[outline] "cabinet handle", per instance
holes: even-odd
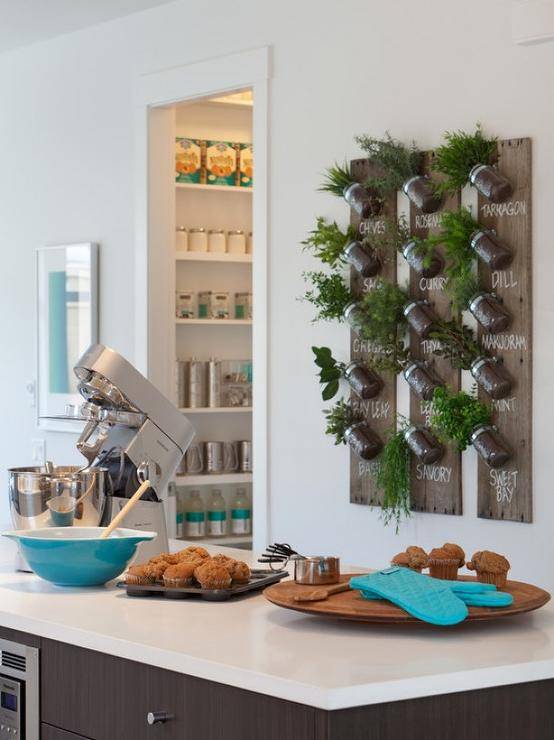
[[[173,714],[163,711],[157,712],[148,712],[147,717],[147,723],[150,725],[161,723],[165,723],[165,722],[174,718]]]

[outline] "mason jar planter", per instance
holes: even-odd
[[[473,432],[470,438],[471,443],[479,455],[488,466],[494,468],[501,468],[511,457],[511,453],[497,430],[492,425],[483,425],[476,428]]]
[[[370,399],[378,395],[383,386],[382,380],[377,373],[360,361],[355,360],[349,363],[344,372],[344,376],[356,394],[363,399]]]
[[[376,433],[371,429],[366,421],[362,421],[352,425],[345,430],[344,439],[356,455],[362,459],[367,460],[371,460],[381,452],[383,445]]]
[[[417,300],[411,302],[404,307],[403,312],[408,323],[420,337],[424,339],[428,337],[432,329],[435,325],[437,318],[434,312],[428,303],[424,300]]]
[[[483,229],[473,233],[470,240],[471,247],[482,261],[494,270],[498,270],[503,269],[510,265],[513,259],[513,255],[510,249],[498,239],[498,237],[491,231],[487,229]]]
[[[381,268],[381,263],[374,249],[365,246],[362,242],[355,240],[349,243],[343,250],[344,256],[348,263],[351,264],[362,277],[372,277],[376,275]]]
[[[343,197],[349,205],[363,220],[380,214],[382,209],[382,202],[376,192],[371,189],[366,188],[358,183],[352,183],[344,188],[343,193]]]
[[[443,268],[443,261],[439,255],[435,253],[431,258],[428,265],[425,265],[425,256],[419,253],[417,249],[417,241],[411,240],[405,244],[402,250],[402,254],[412,269],[424,277],[429,278],[436,276]]]
[[[476,319],[487,332],[494,334],[504,331],[509,325],[511,321],[511,316],[497,298],[492,293],[482,292],[474,297],[469,304],[469,310]]]
[[[413,425],[408,428],[404,434],[404,438],[408,446],[417,459],[426,464],[432,464],[438,461],[444,453],[444,448],[430,430],[423,426]]]
[[[362,323],[364,316],[364,314],[357,301],[353,301],[346,306],[343,312],[343,317],[346,322],[353,330],[357,331]]]
[[[422,175],[417,175],[404,182],[402,189],[412,203],[424,213],[434,213],[441,207],[442,199],[435,194],[431,180],[427,177]]]
[[[405,368],[403,373],[405,379],[412,390],[425,401],[432,401],[435,389],[442,386],[442,383],[429,368],[422,362],[418,361],[414,361]]]
[[[480,193],[493,202],[498,203],[505,201],[512,195],[513,191],[512,185],[508,179],[498,172],[498,170],[489,165],[477,164],[471,170],[469,174],[469,181]]]
[[[508,395],[511,390],[512,384],[511,380],[501,364],[493,358],[483,356],[478,358],[471,364],[470,371],[477,384],[492,398],[496,400],[504,398]]]

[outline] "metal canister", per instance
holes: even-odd
[[[206,406],[206,363],[192,358],[187,364],[187,407],[192,408],[201,408]]]
[[[205,473],[212,474],[222,473],[224,469],[223,450],[223,443],[219,441],[210,441],[205,443]]]
[[[239,471],[244,473],[248,472],[252,472],[253,467],[252,456],[252,442],[248,440],[244,440],[239,442],[238,443],[239,467]]]
[[[213,408],[219,408],[221,405],[221,362],[212,357],[208,363],[208,369],[207,376],[208,378],[207,385],[208,407]]]

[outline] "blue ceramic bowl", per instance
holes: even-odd
[[[156,538],[156,533],[121,528],[117,529],[106,539],[101,539],[104,527],[52,527],[6,532],[2,535],[18,542],[22,554],[33,571],[42,578],[59,586],[95,586],[102,585],[121,574],[134,556],[138,543]]]

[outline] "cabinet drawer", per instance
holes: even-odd
[[[41,740],[89,740],[89,738],[85,738],[84,736],[65,731],[44,723],[41,726]]]

